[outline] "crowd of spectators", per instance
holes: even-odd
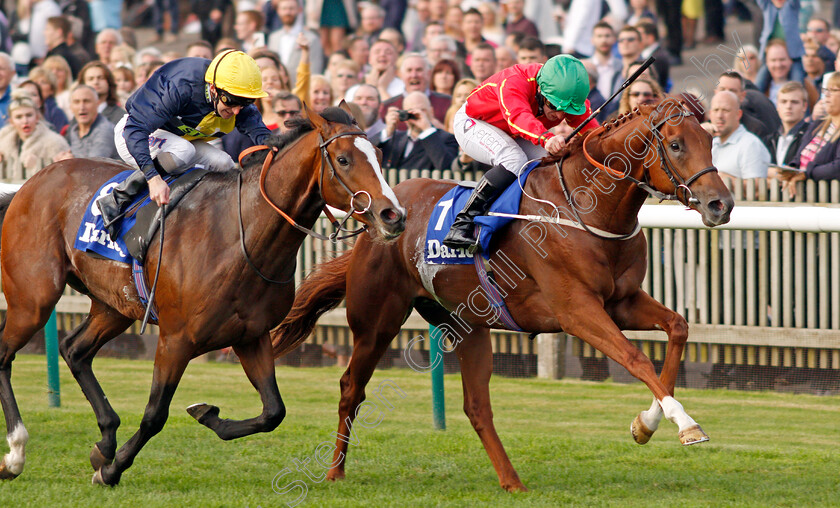
[[[494,73],[514,64],[541,63],[557,53],[570,53],[582,59],[591,79],[589,99],[594,110],[603,104],[646,57],[656,56],[656,64],[600,112],[599,121],[632,111],[636,106],[672,95],[684,99],[714,137],[712,158],[723,174],[735,179],[780,178],[792,192],[797,179],[840,179],[840,164],[835,164],[840,134],[840,75],[833,77],[840,43],[837,7],[832,18],[816,13],[808,0],[610,0],[602,2],[587,0],[315,0],[111,1],[25,0],[0,16],[0,155],[5,179],[25,178],[53,160],[70,157],[115,157],[113,129],[125,113],[124,102],[162,64],[182,56],[210,58],[227,47],[245,50],[257,60],[268,97],[256,103],[269,129],[283,131],[285,120],[301,115],[304,104],[316,112],[347,100],[361,125],[385,154],[385,165],[401,168],[437,169],[475,167],[459,150],[452,136],[452,117],[473,90]],[[683,64],[683,49],[723,42],[726,16],[750,17],[755,27],[755,45],[743,44],[729,69],[721,74],[713,91],[675,89],[670,72]],[[152,47],[137,47],[137,33],[129,26],[145,13],[156,36]],[[235,132],[224,139],[224,149],[235,159],[250,141]],[[174,43],[185,36],[192,41],[183,52],[173,51]],[[65,141],[65,147],[43,132],[55,133]],[[37,157],[33,157],[31,136],[37,135]],[[183,35],[190,28],[201,37]],[[705,38],[697,37],[701,21]]]

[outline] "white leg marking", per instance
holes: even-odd
[[[672,422],[678,425],[680,431],[698,424],[685,412],[682,405],[671,396],[668,396],[659,401],[666,418]]]
[[[405,215],[405,210],[400,204],[395,194],[386,181],[383,176],[382,171],[377,159],[375,150],[372,144],[368,139],[360,137],[355,137],[354,141],[354,145],[367,156],[368,162],[373,168],[380,182],[381,186],[382,194],[390,200],[396,209]]]
[[[663,415],[662,408],[658,400],[655,397],[649,410],[642,411],[640,415],[642,421],[649,430],[653,431],[657,430],[659,424]]]
[[[25,446],[29,438],[28,432],[22,423],[18,423],[13,432],[7,435],[7,441],[10,448],[10,452],[4,456],[4,463],[9,471],[17,476],[22,473],[25,462]]]

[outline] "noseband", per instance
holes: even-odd
[[[686,205],[699,204],[699,200],[693,196],[690,186],[706,173],[718,171],[716,167],[710,166],[685,179],[677,172],[666,153],[663,141],[664,137],[660,130],[665,123],[674,118],[686,119],[694,114],[684,110],[670,115],[661,120],[651,127],[651,131],[657,143],[656,150],[661,162],[661,168],[674,186],[674,194],[666,194],[654,188],[650,184],[649,172],[645,170],[643,174],[644,181],[641,181],[612,169],[594,160],[588,152],[586,148],[590,137],[603,131],[603,125],[590,133],[583,142],[583,152],[586,159],[596,167],[600,169],[631,181],[654,197],[662,200],[673,200],[678,201]],[[645,148],[649,149],[651,141],[646,139]]]

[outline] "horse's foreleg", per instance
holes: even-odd
[[[644,291],[640,291],[616,305],[612,313],[616,323],[622,330],[649,330],[660,329],[668,334],[668,346],[663,367],[659,378],[673,397],[681,359],[688,336],[688,325],[683,317],[655,300]],[[663,414],[660,404],[655,399],[650,409],[639,414],[631,425],[631,432],[635,440],[640,444],[645,444],[656,430]]]
[[[92,407],[101,433],[101,440],[93,446],[90,456],[90,462],[95,471],[113,460],[116,452],[116,433],[121,421],[111,406],[92,370],[92,360],[102,346],[130,326],[132,320],[123,316],[100,302],[93,300],[90,313],[81,324],[69,333],[60,343],[60,351],[70,370]]]
[[[557,315],[566,332],[579,337],[624,367],[632,375],[646,384],[653,394],[664,412],[666,418],[678,425],[681,442],[686,445],[705,441],[709,438],[696,423],[683,409],[671,394],[673,388],[668,389],[657,376],[651,361],[623,335],[616,324],[603,308],[600,300],[586,294],[570,298],[577,303],[575,310],[567,315]],[[656,420],[656,411],[653,407],[648,413],[649,421]],[[634,437],[640,443],[646,442],[643,431],[638,438],[634,429]]]
[[[466,337],[458,343],[455,351],[460,361],[464,396],[464,410],[480,439],[497,473],[502,488],[509,491],[528,491],[517,474],[508,457],[494,426],[489,391],[489,383],[492,372],[492,348],[488,329],[481,329]]]
[[[266,335],[248,344],[234,346],[234,350],[239,358],[242,367],[252,384],[260,394],[263,405],[263,411],[258,417],[242,420],[222,419],[218,417],[219,411],[218,407],[205,404],[195,404],[187,408],[188,413],[200,423],[214,431],[221,439],[230,440],[260,432],[269,432],[273,430],[281,423],[285,416],[286,410],[279,392],[276,381],[270,337]]]
[[[119,483],[122,473],[131,466],[135,458],[144,445],[155,435],[161,431],[168,417],[168,411],[173,396],[193,351],[186,350],[185,339],[171,336],[166,338],[162,336],[159,340],[157,348],[150,397],[138,430],[117,452],[113,462],[97,470],[93,477],[93,483],[113,486]]]

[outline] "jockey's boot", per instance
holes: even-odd
[[[134,172],[124,181],[114,188],[112,192],[98,199],[96,203],[101,213],[104,224],[112,240],[116,241],[119,230],[118,226],[125,210],[137,195],[143,191],[147,186],[146,178],[142,171],[138,169]]]
[[[458,213],[448,233],[442,243],[452,249],[462,248],[466,251],[474,252],[479,248],[474,235],[474,227],[473,218],[485,214],[495,199],[516,180],[516,175],[509,171],[499,164],[489,170],[479,182],[466,203],[462,211]]]

